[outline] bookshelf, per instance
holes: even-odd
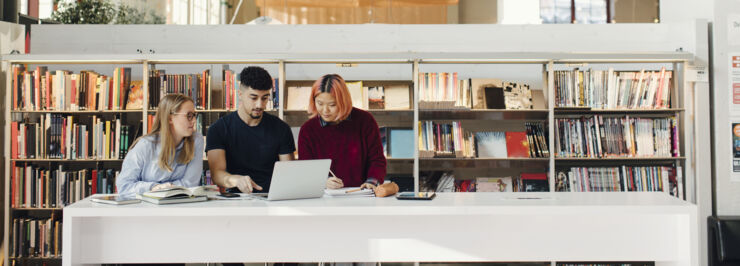
[[[226,68],[237,71],[246,66],[256,65],[264,67],[275,78],[279,90],[276,108],[267,112],[284,120],[292,127],[299,127],[307,118],[306,111],[286,109],[290,86],[309,86],[324,73],[340,73],[348,82],[363,81],[364,86],[381,86],[402,85],[409,86],[409,108],[404,110],[369,109],[381,127],[413,129],[413,156],[406,158],[387,158],[389,175],[398,174],[400,178],[413,178],[413,189],[419,191],[421,174],[430,171],[454,171],[469,177],[515,175],[532,170],[547,174],[549,191],[554,192],[557,170],[562,167],[603,167],[627,165],[642,166],[681,166],[686,200],[693,201],[692,191],[695,180],[692,167],[695,161],[694,153],[693,102],[690,95],[683,92],[684,83],[682,71],[693,56],[687,53],[670,53],[604,54],[594,53],[420,53],[396,54],[392,53],[350,54],[265,54],[232,56],[226,55],[54,55],[13,55],[2,58],[9,65],[49,66],[49,70],[68,69],[77,74],[79,70],[98,69],[102,75],[111,75],[114,67],[126,66],[132,68],[132,80],[146,80],[151,69],[162,69],[168,74],[198,74],[208,69],[212,75],[206,93],[208,101],[204,107],[196,110],[203,119],[203,131],[219,117],[236,110],[213,104],[223,86],[221,72]],[[588,117],[596,115],[611,117],[662,118],[675,117],[678,124],[679,156],[580,158],[562,158],[556,155],[555,142],[555,124],[557,119]],[[673,71],[670,106],[662,109],[618,109],[575,107],[560,107],[555,103],[555,71],[616,66],[622,66],[619,71],[654,70],[664,67]],[[526,123],[540,123],[545,129],[549,155],[539,158],[430,158],[421,156],[417,137],[420,132],[419,121],[460,122],[464,129],[472,131],[523,131]],[[456,72],[463,78],[494,78],[527,83],[539,96],[532,109],[518,110],[494,109],[439,109],[421,108],[419,73]],[[40,208],[14,207],[10,206],[11,164],[27,164],[51,168],[61,165],[73,169],[96,167],[119,169],[122,159],[108,159],[10,158],[10,123],[5,123],[5,224],[5,254],[8,254],[13,218],[45,212],[47,216],[63,211],[59,208]],[[150,84],[145,81],[142,85],[144,109],[132,110],[22,110],[5,108],[5,121],[17,121],[22,118],[35,118],[49,114],[80,117],[98,116],[108,119],[125,115],[131,125],[143,121],[156,111],[149,108]],[[59,257],[45,258],[8,258],[15,261],[47,260],[59,263]],[[529,76],[509,76],[502,69],[520,69]],[[11,89],[6,89],[6,106],[11,106]],[[6,88],[12,88],[12,73],[8,73]],[[143,133],[148,131],[148,125],[144,122],[141,127]]]

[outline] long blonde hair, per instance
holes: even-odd
[[[174,159],[178,143],[174,143],[173,133],[169,122],[173,113],[176,113],[185,102],[195,103],[190,97],[182,94],[168,94],[160,100],[160,101],[152,127],[151,132],[143,137],[151,136],[158,140],[161,148],[158,160],[158,167],[169,172],[173,171],[172,167],[168,164]],[[182,150],[176,160],[177,163],[184,164],[189,163],[194,157],[194,134],[183,139],[184,144]],[[132,148],[138,141],[142,138],[138,138],[132,145]]]

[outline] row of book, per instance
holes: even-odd
[[[454,121],[449,123],[430,121],[419,121],[419,137],[418,139],[419,143],[420,157],[475,157],[475,140],[472,132],[464,132],[459,121]]]
[[[421,102],[445,102],[450,103],[446,106],[440,106],[436,108],[471,108],[471,95],[469,83],[465,80],[459,79],[457,72],[450,72],[428,73],[420,72],[418,78],[419,98]]]
[[[671,86],[672,71],[667,71],[664,67],[657,71],[631,71],[619,72],[611,68],[607,70],[579,69],[560,71],[555,71],[555,75],[556,107],[586,107],[602,109],[661,109],[670,108]]]
[[[582,117],[578,119],[556,119],[555,127],[557,156],[563,158],[595,158],[618,157],[680,157],[677,124],[676,117],[662,118],[636,118],[627,116],[623,117],[604,117],[600,115],[595,115],[591,117]]]
[[[420,157],[466,157],[489,158],[546,158],[550,156],[549,152],[546,127],[541,123],[531,122],[525,123],[526,131],[518,132],[464,132],[459,122],[455,121],[448,123],[440,123],[432,121],[419,121],[419,137]]]
[[[659,166],[625,166],[605,167],[572,167],[568,169],[557,171],[556,186],[556,191],[592,192],[613,191],[662,191],[676,197],[682,197],[682,172],[681,167]]]
[[[13,218],[10,227],[9,245],[8,256],[12,258],[25,257],[50,258],[60,257],[62,254],[62,222],[60,219],[48,218],[44,219],[32,218]]]
[[[478,158],[546,158],[550,157],[547,139],[547,132],[542,123],[529,123],[526,124],[526,131],[522,132],[475,132],[476,153]]]
[[[137,129],[130,125],[123,125],[119,116],[111,120],[105,120],[94,115],[89,125],[76,121],[74,116],[48,113],[39,117],[38,122],[11,122],[11,158],[18,159],[123,159],[128,151],[129,147],[138,134]]]
[[[168,94],[177,93],[183,94],[192,98],[195,103],[195,109],[209,109],[209,92],[211,88],[211,77],[210,70],[205,70],[199,74],[166,74],[164,70],[159,70],[153,69],[149,71],[149,109],[156,109],[161,98]]]
[[[85,169],[72,171],[64,170],[61,165],[54,169],[50,169],[28,165],[17,166],[11,165],[11,206],[15,208],[59,208],[75,202],[97,193],[115,193],[115,179],[119,172],[112,169]]]
[[[141,109],[143,94],[141,90],[141,81],[131,81],[131,68],[115,68],[112,76],[107,76],[91,71],[80,71],[80,73],[73,73],[64,70],[48,71],[47,67],[36,67],[33,71],[27,70],[21,65],[13,65],[13,74],[11,104],[13,110],[34,111],[48,110],[67,111],[92,110],[122,110]]]
[[[459,180],[455,180],[455,192],[545,192],[549,191],[549,184],[547,178],[547,174],[543,173],[541,174],[524,174],[519,178],[512,180],[512,177],[480,177],[473,179]],[[534,178],[528,175],[536,175]]]
[[[346,83],[353,105],[353,107],[366,110],[407,110],[411,108],[410,93],[410,89],[408,85],[365,86],[362,81],[345,82]],[[307,110],[312,87],[302,86],[292,86],[288,88],[286,103],[286,110]]]
[[[514,110],[525,109],[533,109],[532,93],[528,84],[503,81],[499,79],[464,79],[458,78],[458,73],[454,72],[450,73],[440,72],[442,73],[420,73],[418,78],[420,98],[420,108],[427,109],[506,109]]]
[[[545,192],[549,191],[549,185],[547,173],[522,173],[518,176],[496,177],[478,177],[467,179],[459,179],[451,172],[444,172],[436,171],[430,172],[422,173],[423,179],[421,186],[428,190],[432,190],[438,192]]]

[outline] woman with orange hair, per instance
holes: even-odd
[[[377,123],[369,112],[352,107],[352,100],[343,78],[336,74],[328,74],[317,80],[313,85],[308,110],[311,118],[303,124],[300,130],[298,144],[299,159],[331,159],[331,170],[336,176],[327,179],[327,188],[334,189],[344,187],[359,187],[373,189],[384,181],[386,173],[386,163]]]

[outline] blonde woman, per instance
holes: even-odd
[[[181,94],[171,94],[166,96],[161,100],[156,114],[151,133],[137,139],[123,161],[122,170],[116,181],[117,190],[119,194],[138,194],[148,191],[161,189],[174,185],[189,187],[197,186],[201,177],[203,161],[202,157],[204,146],[202,135],[194,130],[196,117],[193,100],[189,97]]]

